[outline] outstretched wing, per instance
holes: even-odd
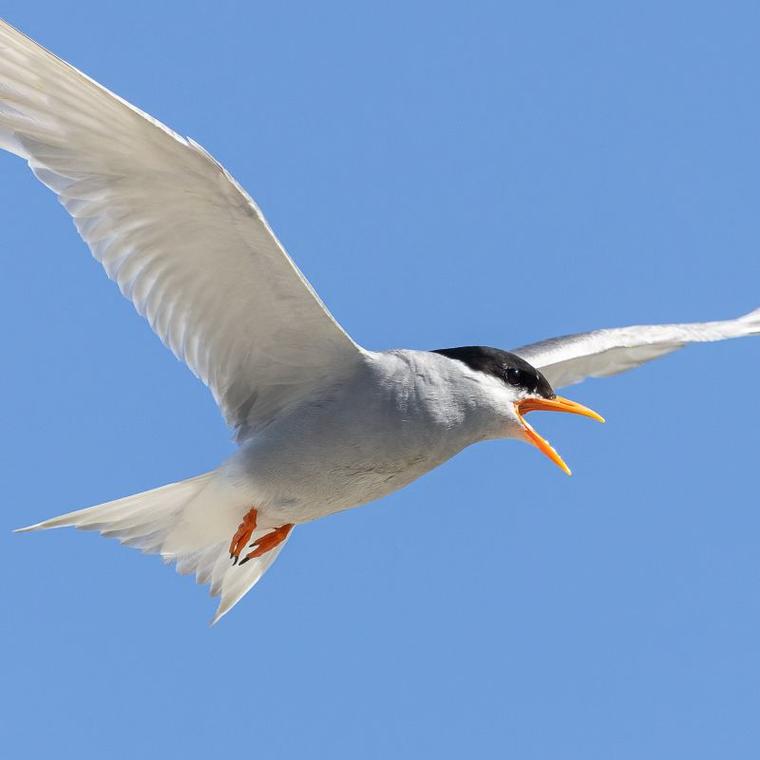
[[[26,159],[36,176],[57,194],[94,256],[163,341],[210,388],[227,422],[242,435],[270,421],[279,411],[318,384],[353,366],[361,351],[336,322],[271,231],[255,203],[219,163],[197,144],[180,136],[87,77],[0,20],[0,146]]]
[[[580,382],[588,377],[603,377],[620,373],[676,350],[689,343],[715,341],[751,335],[760,334],[760,309],[734,320],[694,323],[634,326],[599,330],[554,338],[515,349],[516,353],[542,372],[553,387],[558,388]]]

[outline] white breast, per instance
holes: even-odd
[[[237,455],[225,465],[225,474],[250,492],[250,501],[283,522],[301,522],[372,501],[406,485],[485,435],[482,422],[473,411],[473,394],[461,392],[461,378],[450,378],[452,361],[428,352],[397,351],[371,354],[350,380],[335,387],[324,389],[242,445]]]

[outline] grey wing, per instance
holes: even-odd
[[[621,373],[694,342],[717,341],[732,338],[760,334],[760,308],[738,319],[712,322],[634,326],[599,330],[554,338],[515,349],[514,352],[540,370],[555,389],[574,384],[590,377],[603,377]]]
[[[0,20],[0,147],[25,158],[36,176],[58,195],[93,254],[162,340],[210,389],[228,423],[242,435],[272,419],[279,411],[318,383],[357,363],[362,351],[336,322],[275,237],[254,202],[220,164],[194,142],[184,138],[115,95]]]

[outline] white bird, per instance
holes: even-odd
[[[401,488],[475,442],[501,437],[530,441],[569,474],[563,460],[523,418],[531,410],[566,411],[602,420],[594,411],[556,395],[554,389],[594,377],[619,373],[693,342],[718,340],[760,333],[760,309],[738,319],[715,322],[624,327],[556,338],[507,352],[486,347],[372,352],[357,345],[335,320],[277,240],[255,203],[229,173],[195,142],[182,137],[112,93],[5,23],[0,21],[0,146],[26,160],[37,178],[57,194],[92,253],[165,344],[208,386],[240,445],[235,454],[214,471],[156,489],[47,520],[20,530],[69,526],[93,530],[175,562],[180,573],[192,573],[221,597],[214,622],[227,612],[260,578],[281,550],[294,525],[372,501]]]

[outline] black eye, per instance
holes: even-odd
[[[506,373],[506,378],[508,383],[514,386],[522,386],[522,371],[518,369],[513,367],[508,367]]]
[[[537,375],[529,371],[513,367],[508,367],[505,376],[508,383],[513,386],[522,388],[532,393],[536,391],[539,380]]]

